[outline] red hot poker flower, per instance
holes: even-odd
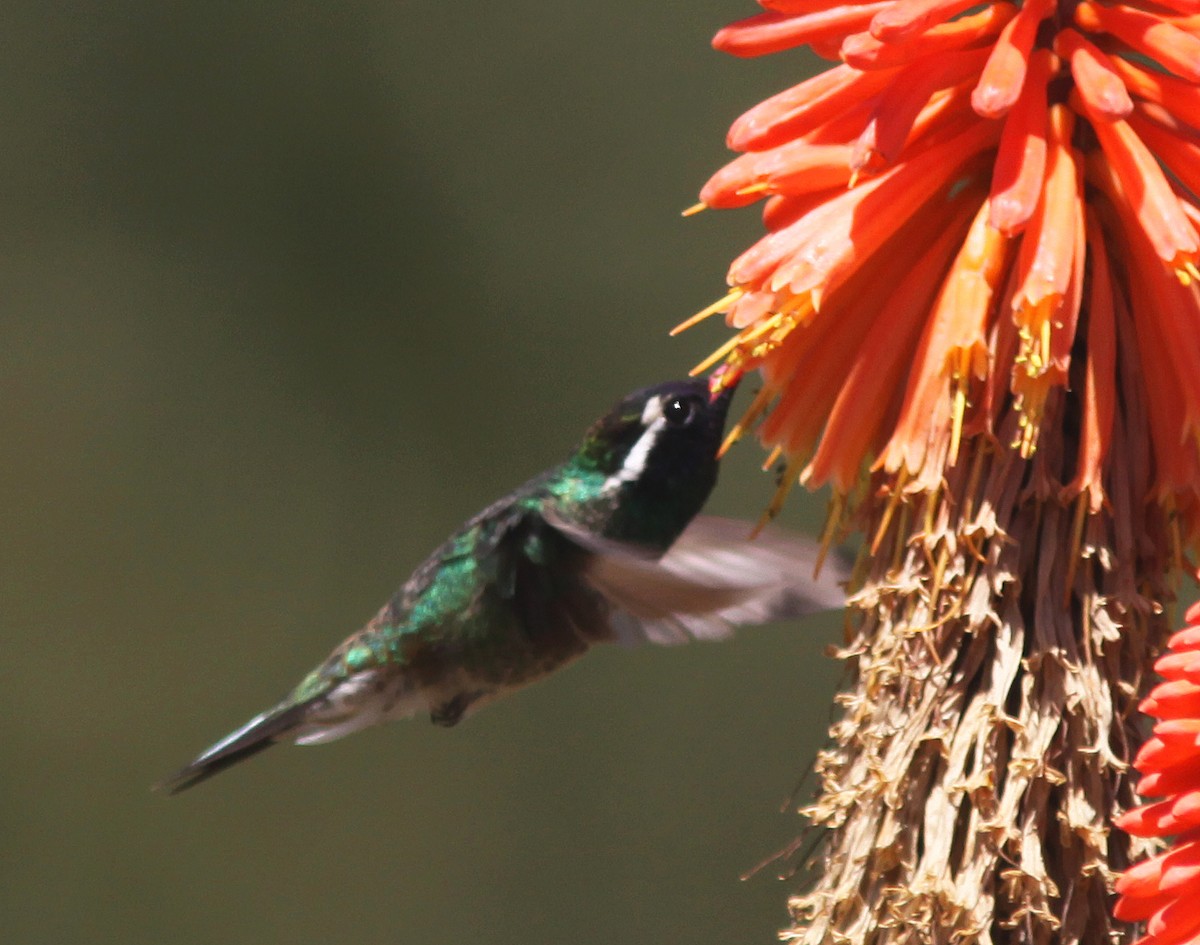
[[[1186,121],[1200,116],[1200,16],[1161,17],[1155,6],[993,2],[974,12],[965,0],[900,0],[842,5],[818,0],[770,0],[764,13],[724,28],[713,41],[717,48],[743,56],[772,53],[807,43],[837,45],[844,63],[757,106],[733,124],[729,144],[747,153],[714,176],[701,193],[703,206],[734,207],[767,198],[770,217],[788,219],[735,262],[730,271],[731,293],[711,311],[725,311],[741,333],[720,354],[743,369],[766,368],[771,396],[785,407],[796,398],[790,374],[771,367],[795,327],[815,327],[855,270],[899,254],[916,267],[928,244],[896,239],[906,219],[976,181],[989,187],[988,225],[999,231],[1006,262],[976,335],[994,331],[1000,318],[1015,318],[1019,340],[1010,363],[989,363],[982,372],[1004,378],[1026,414],[1018,445],[1025,456],[1036,450],[1042,425],[1041,406],[1054,389],[1066,390],[1090,251],[1082,235],[1091,216],[1087,194],[1106,189],[1085,167],[1115,174],[1131,213],[1109,218],[1148,237],[1158,258],[1185,283],[1195,277],[1200,209],[1195,194],[1168,178],[1143,139],[1153,140],[1175,181],[1195,180],[1200,134]],[[824,483],[827,468],[859,470],[880,456],[903,457],[905,476],[933,482],[946,455],[895,436],[940,436],[905,417],[905,403],[924,411],[931,378],[916,371],[890,392],[901,426],[871,437],[816,440],[824,462],[806,466],[791,447],[812,438],[790,435],[781,423],[767,446],[779,448],[811,487]],[[964,424],[989,425],[970,402],[944,413],[946,443],[960,441]],[[1159,483],[1161,498],[1190,511],[1200,484]],[[948,361],[926,365],[963,395],[965,376],[953,366],[965,356],[947,350]],[[1179,429],[1164,429],[1158,452],[1195,451],[1196,441]],[[1200,296],[1187,284],[1176,319],[1200,319]],[[1174,351],[1144,350],[1145,365],[1178,362]],[[1122,234],[1102,232],[1109,255],[1121,257]],[[1166,395],[1191,405],[1193,393],[1180,379]],[[1046,140],[1056,113],[1060,140],[1048,153]],[[834,331],[828,343],[853,347],[858,339]],[[1091,456],[1107,452],[1107,444],[1088,442],[1083,447]],[[813,394],[829,405],[837,401],[837,389]],[[955,248],[945,247],[942,258],[947,279]],[[1200,5],[1178,0],[1172,6],[1190,13]],[[806,330],[787,347],[804,347]],[[1183,113],[1176,121],[1170,109],[1177,100]],[[851,487],[843,472],[838,489]]]
[[[823,874],[795,907],[800,926],[790,934],[809,945],[900,941],[908,930],[930,939],[1106,943],[1122,931],[1095,907],[1140,845],[1108,828],[1133,799],[1126,764],[1141,737],[1132,719],[1146,660],[1163,630],[1161,607],[1200,527],[1200,0],[1023,0],[885,0],[759,0],[767,11],[721,29],[713,44],[740,57],[779,53],[806,44],[837,65],[753,107],[731,125],[727,144],[740,154],[703,186],[700,207],[733,208],[763,201],[764,236],[732,262],[727,295],[681,327],[721,313],[733,334],[697,371],[723,361],[739,374],[758,372],[763,386],[729,440],[754,431],[782,472],[771,515],[795,483],[835,490],[827,537],[854,526],[868,537],[851,646],[856,689],[842,697],[846,715],[819,762],[824,788],[809,814],[829,831]],[[1177,941],[1153,926],[1152,945]],[[1181,917],[1190,905],[1175,904],[1160,915]],[[1194,816],[1189,798],[1171,816]]]
[[[1157,800],[1129,812],[1118,820],[1123,830],[1140,837],[1176,838],[1170,848],[1128,869],[1115,884],[1120,897],[1114,911],[1120,919],[1147,923],[1147,934],[1141,940],[1144,945],[1169,945],[1194,940],[1200,933],[1200,764],[1196,761],[1200,750],[1200,605],[1195,605],[1185,614],[1186,627],[1169,640],[1170,653],[1155,665],[1166,681],[1157,686],[1142,703],[1142,711],[1156,720],[1153,737],[1144,744],[1134,763],[1143,776],[1137,792]]]

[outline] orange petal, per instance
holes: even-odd
[[[1197,736],[1200,736],[1200,719],[1192,718],[1161,720],[1154,725],[1153,732],[1166,743],[1171,744],[1181,741],[1185,741],[1189,744],[1197,744]]]
[[[1076,7],[1074,20],[1082,29],[1093,32],[1106,32],[1127,44],[1134,50],[1156,61],[1169,71],[1193,81],[1200,81],[1200,39],[1165,21],[1160,15],[1124,5],[1103,6],[1086,0]]]
[[[1191,650],[1200,649],[1200,626],[1191,625],[1173,634],[1168,641],[1168,647],[1174,650]],[[1197,623],[1189,615],[1185,615],[1185,620],[1190,624]],[[1189,610],[1195,610],[1194,606]]]
[[[1158,684],[1142,702],[1138,709],[1144,714],[1150,714],[1159,719],[1172,719],[1194,717],[1200,717],[1200,685],[1189,680],[1177,680]],[[1197,783],[1200,784],[1200,772],[1197,772]]]
[[[1196,448],[1200,438],[1200,338],[1192,328],[1200,319],[1200,301],[1195,284],[1184,286],[1163,264],[1128,203],[1121,207],[1131,269],[1130,281],[1140,288],[1131,298],[1143,363],[1154,365],[1154,369],[1144,372],[1156,466],[1156,490],[1160,498],[1168,498],[1182,490],[1191,490],[1200,475],[1200,459]],[[1156,665],[1166,678],[1200,678],[1200,654],[1192,652],[1165,656]],[[1178,668],[1171,665],[1177,657],[1183,660]]]
[[[1126,121],[1108,121],[1087,111],[1087,103],[1082,101],[1080,110],[1088,114],[1108,162],[1120,183],[1124,198],[1136,217],[1136,226],[1148,236],[1161,261],[1172,267],[1181,267],[1195,259],[1200,243],[1196,231],[1181,209],[1180,204],[1152,154]],[[1072,94],[1072,102],[1077,103],[1077,99]]]
[[[1007,270],[1009,241],[987,223],[989,210],[986,204],[981,205],[966,239],[949,271],[922,337],[895,430],[877,464],[894,473],[902,469],[919,477],[923,466],[940,469],[950,450],[955,423],[961,423],[949,390],[957,374],[965,382],[970,376],[983,377],[986,372],[986,328],[996,290]]]
[[[1138,770],[1147,774],[1157,772],[1170,772],[1177,771],[1188,765],[1194,765],[1196,752],[1192,746],[1168,745],[1155,737],[1143,744],[1136,757],[1135,764]]]
[[[1017,8],[1013,3],[999,2],[987,6],[983,11],[948,22],[939,24],[901,43],[883,42],[865,31],[848,36],[843,42],[840,51],[842,60],[855,68],[864,70],[900,66],[930,56],[937,56],[986,41],[996,34],[1016,15]]]
[[[738,157],[713,175],[700,191],[700,199],[707,207],[729,208],[747,205],[770,194],[784,194],[796,196],[845,185],[850,181],[852,171],[850,167],[851,147],[844,144],[813,144],[801,139],[764,151],[751,152]]]
[[[1161,836],[1161,825],[1164,820],[1169,817],[1170,801],[1160,801],[1128,811],[1114,819],[1114,824],[1124,831],[1134,836],[1145,837]]]
[[[992,144],[999,129],[985,122],[969,126],[963,133],[931,147],[825,205],[794,225],[804,229],[804,239],[793,244],[789,257],[780,264],[771,277],[770,286],[777,290],[786,287],[795,295],[810,291],[818,309],[823,295],[833,290],[848,274],[871,257],[902,222],[937,193],[946,190],[960,176],[963,166]]]
[[[751,57],[774,53],[800,45],[836,37],[840,40],[846,33],[865,28],[877,13],[891,6],[891,0],[878,3],[832,6],[801,15],[773,12],[755,15],[724,27],[713,38],[712,45],[716,50],[742,57]]]
[[[1176,898],[1176,894],[1158,889],[1158,883],[1161,878],[1161,864],[1152,860],[1141,863],[1127,871],[1117,881],[1117,891],[1120,897],[1113,907],[1113,916],[1125,922],[1145,921]],[[1155,873],[1146,873],[1136,877],[1134,881],[1128,883],[1127,879],[1137,867],[1152,865],[1158,868]]]
[[[924,60],[902,69],[890,86],[878,96],[871,121],[854,145],[851,166],[856,169],[867,168],[873,171],[897,161],[919,113],[926,107],[935,91],[954,86],[978,71],[986,60],[988,52],[984,47],[940,56],[931,62]]]
[[[1193,652],[1170,652],[1158,659],[1154,665],[1155,671],[1169,681],[1184,680],[1192,682],[1200,682],[1200,656]]]
[[[1094,515],[1102,509],[1104,498],[1103,478],[1105,462],[1111,445],[1117,385],[1116,372],[1116,333],[1112,296],[1115,291],[1103,235],[1094,218],[1089,216],[1086,224],[1088,249],[1092,267],[1088,314],[1087,355],[1084,374],[1083,417],[1078,454],[1076,475],[1066,491],[1068,497],[1087,492],[1089,511]],[[1200,710],[1200,686],[1196,690],[1196,708]]]
[[[1175,794],[1185,790],[1194,790],[1200,787],[1200,777],[1195,770],[1195,757],[1193,752],[1180,765],[1152,771],[1144,775],[1138,785],[1138,793],[1144,796],[1159,797]]]
[[[763,150],[786,142],[818,127],[875,94],[892,80],[896,70],[873,70],[865,73],[842,64],[765,100],[739,117],[732,125],[727,137],[727,146],[734,151]]]
[[[1116,879],[1114,890],[1122,896],[1139,898],[1156,895],[1161,891],[1159,887],[1162,877],[1166,852],[1130,866]]]
[[[1200,13],[1200,0],[1156,0],[1157,5],[1186,14],[1191,14]],[[763,5],[768,6],[772,6],[775,0],[766,0]]]
[[[762,365],[764,379],[782,392],[779,402],[760,428],[759,435],[765,444],[780,444],[789,457],[802,457],[811,452],[841,385],[853,362],[858,340],[868,329],[887,296],[889,284],[859,275],[859,291],[849,291],[843,303],[831,298],[827,311],[820,312],[810,324],[792,332],[783,344],[796,346],[789,351],[782,347],[764,358]]]
[[[882,41],[894,43],[903,42],[937,24],[950,19],[975,5],[974,0],[897,0],[875,16],[870,25],[871,34]]]
[[[1164,432],[1164,441],[1155,446],[1163,469],[1163,492],[1193,488],[1200,474],[1200,458],[1196,452],[1200,439],[1200,341],[1192,327],[1200,321],[1200,304],[1195,285],[1184,287],[1168,273],[1156,268],[1153,275],[1157,282],[1150,285],[1150,295],[1155,305],[1168,305],[1154,312],[1155,324],[1153,328],[1160,334],[1162,349],[1157,356],[1149,345],[1143,356],[1157,359],[1147,363],[1161,364],[1164,371],[1173,368],[1177,397],[1171,413],[1164,415],[1174,428]]]
[[[766,9],[781,13],[800,14],[814,13],[828,8],[836,4],[836,0],[796,0],[757,0],[760,6]]]
[[[764,227],[770,232],[778,231],[790,225],[817,207],[838,196],[843,192],[844,188],[834,189],[796,197],[786,196],[771,196],[764,205],[762,213]]]
[[[758,321],[766,316],[777,306],[778,300],[776,293],[765,291],[755,291],[745,293],[735,302],[728,315],[727,322],[731,327],[744,328]]]
[[[789,334],[783,344],[760,360],[765,386],[783,392],[772,414],[759,430],[765,443],[775,443],[794,460],[800,461],[809,455],[860,349],[860,340],[876,322],[896,287],[912,269],[915,249],[937,243],[946,228],[980,202],[980,186],[965,188],[947,202],[930,201],[897,228],[870,266],[860,267],[842,287],[831,293],[825,305]],[[923,309],[910,314],[921,320]]]
[[[1191,939],[1200,928],[1200,896],[1179,897],[1150,919],[1147,925],[1147,931],[1154,936],[1160,945],[1173,945]]]
[[[995,44],[972,97],[973,108],[981,117],[1001,118],[1010,109],[1020,96],[1025,79],[1026,69],[1040,24],[1054,9],[1054,0],[1027,0],[1016,15],[1003,29]]]
[[[801,478],[812,489],[831,481],[836,491],[845,493],[852,487],[871,450],[878,447],[878,438],[898,409],[898,393],[912,364],[913,353],[941,278],[969,220],[977,210],[965,196],[943,214],[945,223],[888,297],[858,349],[855,360],[832,407],[818,449]]]
[[[1072,74],[1079,92],[1090,110],[1111,120],[1127,117],[1132,110],[1133,104],[1123,81],[1116,71],[1111,58],[1073,29],[1068,28],[1061,31],[1055,39],[1055,51],[1070,63]]]
[[[1051,314],[1047,306],[1054,307],[1052,300],[1061,300],[1066,293],[1074,259],[1073,250],[1076,224],[1083,225],[1078,216],[1082,207],[1079,175],[1070,141],[1074,121],[1065,106],[1057,105],[1051,109],[1051,136],[1048,146],[1046,178],[1035,218],[1021,243],[1017,269],[1022,275],[1022,283],[1013,302],[1018,323],[1035,334],[1042,330],[1041,319]],[[1049,357],[1048,347],[1044,354]]]
[[[937,145],[957,132],[965,124],[975,120],[970,108],[970,96],[972,81],[968,80],[951,87],[934,92],[913,123],[903,144],[910,160],[926,149]]]
[[[1115,57],[1110,60],[1116,71],[1132,94],[1167,108],[1183,122],[1193,127],[1200,127],[1200,86],[1163,73],[1149,71],[1125,58]]]
[[[1200,14],[1194,13],[1192,15],[1165,17],[1162,18],[1164,21],[1184,31],[1194,35],[1200,32]]]
[[[1193,193],[1200,193],[1200,144],[1174,133],[1164,125],[1163,117],[1157,116],[1159,121],[1147,120],[1155,106],[1141,105],[1129,119],[1131,129],[1157,158],[1167,165],[1172,174]],[[1167,122],[1171,121],[1170,116],[1164,116]]]
[[[1006,117],[994,171],[990,204],[991,224],[1006,235],[1012,235],[1022,230],[1034,212],[1041,193],[1046,160],[1047,106],[1046,88],[1054,58],[1048,50],[1037,50],[1031,56],[1027,77],[1020,97]]]

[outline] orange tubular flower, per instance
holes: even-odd
[[[1191,608],[1185,616],[1187,626],[1169,640],[1170,654],[1158,661],[1156,668],[1166,681],[1155,687],[1141,705],[1142,711],[1156,720],[1153,737],[1144,744],[1134,763],[1143,776],[1137,793],[1161,799],[1128,812],[1120,818],[1119,825],[1133,835],[1151,838],[1177,837],[1174,847],[1128,869],[1117,882],[1118,901],[1114,911],[1118,918],[1147,923],[1148,934],[1142,939],[1144,945],[1170,945],[1194,940],[1200,933],[1200,765],[1196,764],[1200,741],[1200,604]]]
[[[1200,239],[1182,204],[1197,208],[1195,194],[1173,189],[1142,138],[1152,139],[1178,179],[1194,186],[1200,135],[1185,120],[1200,120],[1200,66],[1179,66],[1200,59],[1200,17],[1166,17],[1131,6],[1080,3],[1066,20],[1050,0],[993,3],[974,13],[957,15],[975,5],[961,0],[905,0],[840,5],[813,0],[769,0],[766,12],[722,29],[713,44],[741,56],[772,53],[813,41],[840,40],[842,64],[757,106],[732,125],[728,144],[747,153],[714,176],[701,192],[702,206],[736,208],[767,197],[772,233],[733,263],[729,297],[709,312],[728,311],[732,325],[749,331],[723,355],[744,370],[765,367],[792,328],[808,323],[853,271],[886,255],[911,252],[914,266],[924,246],[895,239],[901,223],[918,208],[974,181],[990,182],[989,225],[1021,246],[1003,275],[1014,295],[985,310],[981,332],[994,331],[1001,310],[1016,312],[1020,342],[1011,365],[990,364],[986,372],[1007,373],[1028,411],[1021,438],[1027,455],[1037,447],[1039,405],[1053,389],[1069,390],[1069,355],[1078,327],[1078,306],[1083,284],[1065,292],[1072,269],[1086,268],[1087,251],[1072,255],[1087,222],[1083,157],[1098,149],[1134,205],[1133,225],[1144,228],[1161,260],[1186,279],[1194,269]],[[827,461],[838,448],[854,450],[833,464],[844,470],[867,465],[884,444],[843,437],[820,446]],[[1051,106],[1057,102],[1082,121],[1061,117],[1073,139],[1059,143],[1057,165],[1046,154]],[[1200,300],[1189,290],[1175,319],[1200,318]],[[791,401],[788,377],[773,369],[773,396]],[[1152,56],[1175,75],[1154,71],[1127,56]],[[823,485],[825,463],[806,472],[808,485]],[[1161,121],[1178,100],[1184,113],[1174,126]],[[1189,449],[1182,431],[1174,431],[1168,450]],[[783,312],[768,337],[754,328]],[[906,468],[906,475],[937,478],[935,469]],[[992,154],[988,163],[966,164],[981,152]],[[916,374],[909,381],[911,391],[928,382]],[[1176,0],[1175,7],[1191,12],[1188,0]],[[1053,364],[1041,365],[1053,346]]]
[[[794,902],[794,938],[810,945],[877,945],[894,940],[1111,943],[1126,921],[1150,920],[1149,945],[1200,940],[1200,908],[1177,891],[1200,888],[1200,782],[1170,798],[1170,814],[1120,818],[1138,838],[1109,829],[1135,801],[1128,766],[1142,737],[1133,714],[1153,654],[1165,635],[1164,608],[1200,528],[1200,0],[882,0],[758,0],[767,11],[721,29],[713,45],[738,56],[773,54],[806,44],[839,63],[752,108],[733,123],[726,143],[740,154],[706,183],[694,210],[763,204],[765,235],[732,262],[727,295],[679,327],[722,313],[733,334],[697,371],[722,362],[739,375],[757,370],[763,386],[728,441],[754,431],[783,471],[770,516],[794,484],[834,488],[826,540],[853,529],[865,534],[847,648],[856,676],[819,767],[823,791],[805,813],[827,833],[815,887]],[[1200,723],[1169,717],[1156,742],[1176,784],[1185,757],[1200,771]],[[1119,872],[1146,850],[1146,817],[1158,818],[1150,834],[1191,831],[1180,849],[1129,871],[1115,917],[1102,908]],[[1200,648],[1195,644],[1196,690],[1187,697],[1200,706]]]

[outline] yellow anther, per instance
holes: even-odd
[[[688,376],[696,376],[703,373],[731,353],[740,345],[742,340],[739,335],[734,335],[715,351],[691,370]]]
[[[746,290],[740,287],[734,287],[724,296],[715,302],[690,317],[673,328],[669,334],[675,336],[714,315],[728,309],[745,294]]]
[[[764,386],[756,396],[742,416],[732,428],[721,445],[717,453],[717,459],[722,458],[727,452],[745,433],[758,419],[770,403],[774,396],[774,392]]]

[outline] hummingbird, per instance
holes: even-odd
[[[577,659],[594,645],[608,642],[670,644],[727,637],[735,625],[761,623],[842,606],[844,567],[836,563],[815,579],[816,545],[805,539],[770,530],[751,541],[748,522],[698,515],[718,479],[718,453],[736,377],[721,384],[699,379],[666,382],[630,393],[594,423],[568,458],[478,513],[435,550],[367,624],[343,642],[278,703],[216,743],[157,786],[174,795],[278,742],[323,743],[390,719],[426,714],[436,725],[453,726],[476,709]]]

